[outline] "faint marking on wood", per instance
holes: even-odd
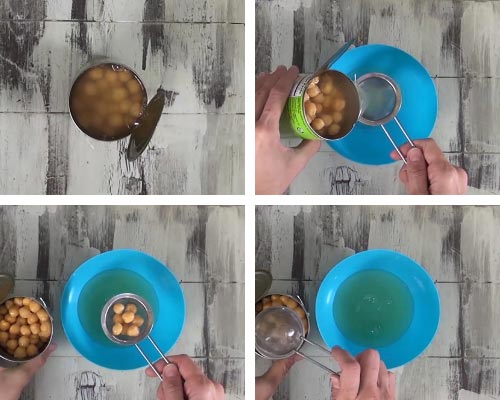
[[[75,379],[75,388],[76,386],[75,400],[106,400],[107,396],[106,395],[107,390],[104,378],[100,375],[92,371],[82,371]]]

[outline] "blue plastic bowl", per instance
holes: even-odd
[[[409,362],[421,354],[431,343],[437,331],[440,318],[440,302],[437,289],[432,279],[425,269],[405,255],[389,250],[380,249],[361,252],[345,259],[331,269],[322,282],[316,300],[316,317],[319,331],[325,343],[331,348],[337,345],[355,355],[367,349],[353,342],[342,334],[337,325],[334,317],[333,306],[336,291],[346,279],[360,271],[378,269],[392,273],[404,282],[408,287],[413,299],[414,307],[413,319],[407,331],[395,342],[385,347],[376,348],[388,368],[396,368]]]
[[[433,80],[423,65],[409,54],[400,49],[386,45],[370,44],[349,50],[332,65],[330,69],[342,72],[354,80],[356,74],[357,78],[368,73],[378,72],[390,76],[400,87],[402,94],[402,107],[397,117],[412,139],[424,139],[430,137],[436,123],[438,111],[438,100],[437,93]],[[380,126],[369,126],[358,122],[347,136],[337,141],[326,141],[332,148],[343,156],[355,162],[372,165],[381,165],[396,162],[389,155],[394,149]],[[397,144],[401,145],[407,142],[395,122],[391,121],[386,126]]]
[[[143,278],[151,289],[150,298],[154,299],[153,310],[155,314],[154,326],[151,335],[162,350],[166,353],[172,348],[178,339],[184,326],[185,316],[185,302],[181,286],[172,272],[163,264],[151,256],[140,251],[123,249],[103,253],[88,260],[75,270],[65,286],[61,300],[61,318],[64,331],[69,341],[80,354],[90,361],[103,367],[119,370],[127,370],[145,367],[147,363],[134,346],[120,346],[107,339],[103,341],[95,340],[94,336],[85,330],[80,318],[78,303],[86,284],[99,274],[106,271],[115,270],[129,270]],[[150,360],[156,361],[161,357],[148,340],[141,341],[140,346],[146,354]],[[111,290],[106,296],[110,298],[116,294]],[[101,310],[94,310],[100,316]]]

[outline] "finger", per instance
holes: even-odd
[[[298,171],[302,170],[309,161],[319,150],[321,146],[321,142],[318,140],[303,140],[300,144],[293,149],[294,157],[294,161],[297,165]]]
[[[262,376],[268,384],[275,390],[285,377],[288,373],[293,365],[299,360],[297,357],[293,356],[292,357],[274,362],[270,369]]]
[[[378,386],[382,392],[388,392],[389,386],[389,378],[388,371],[383,361],[381,361],[380,364],[379,372],[378,377]]]
[[[260,73],[256,79],[255,88],[256,92],[260,89],[265,82],[271,75],[271,74],[262,72],[264,73]]]
[[[417,148],[421,149],[424,155],[426,162],[430,164],[441,161],[446,160],[446,159],[441,149],[433,139],[425,139],[423,140],[415,140],[414,143]],[[409,151],[413,147],[408,143],[406,143],[399,148],[405,157],[406,157]],[[394,150],[391,154],[391,157],[397,160],[401,159],[399,156],[395,157],[397,153]]]
[[[159,400],[184,400],[184,394],[182,378],[176,365],[172,364],[169,364],[164,366],[162,373],[163,380],[160,385],[157,395]]]
[[[168,356],[169,361],[177,366],[180,374],[185,381],[195,376],[205,376],[200,368],[189,356],[185,355],[179,355],[175,356]]]
[[[408,151],[407,160],[407,168],[406,168],[408,180],[407,189],[409,194],[416,195],[420,195],[429,194],[428,188],[429,184],[427,170],[427,164],[422,151],[418,148],[413,148]]]
[[[337,361],[341,368],[340,381],[340,388],[346,400],[356,399],[359,390],[360,380],[360,364],[348,353],[339,347],[337,346],[332,349],[332,357]]]
[[[30,376],[34,376],[46,362],[49,356],[56,350],[57,346],[56,344],[51,344],[40,356],[33,359],[23,364],[18,368],[23,371]]]
[[[406,164],[404,164],[399,173],[399,177],[403,184],[407,185],[408,183],[408,178]]]
[[[339,396],[340,390],[340,380],[339,376],[335,375],[332,375],[330,380],[331,386],[331,388],[332,400],[337,400]]]
[[[389,399],[387,400],[396,400],[396,377],[394,373],[390,372],[388,373],[389,379]]]
[[[258,119],[266,126],[271,129],[271,131],[279,132],[279,121],[283,110],[293,85],[298,75],[298,67],[293,66],[282,75],[270,91],[261,113]]]
[[[361,373],[359,395],[364,395],[368,397],[372,395],[378,391],[378,381],[380,366],[380,358],[379,353],[375,350],[369,349],[360,354],[357,358],[359,362],[361,369]]]
[[[462,191],[461,194],[462,194],[466,193],[468,184],[468,176],[467,172],[463,169],[459,167],[455,167],[457,171],[459,182],[459,183],[461,186]]]
[[[257,121],[260,117],[263,109],[269,96],[270,91],[276,84],[281,77],[286,74],[287,70],[285,66],[279,66],[273,73],[267,76],[262,78],[260,82],[256,83],[255,111],[255,120]]]
[[[161,360],[160,360],[153,364],[156,370],[160,372],[161,375],[161,372],[165,366],[166,365],[165,361]],[[153,378],[157,377],[157,375],[153,370],[151,367],[147,367],[145,371],[146,375]]]

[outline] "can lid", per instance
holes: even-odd
[[[4,273],[0,273],[0,303],[3,303],[4,300],[7,299],[10,293],[14,286],[14,280],[12,276],[8,274]]]
[[[255,300],[257,300],[263,296],[268,292],[271,287],[273,278],[270,272],[266,270],[255,270]]]
[[[325,70],[327,70],[331,68],[336,61],[341,58],[354,43],[354,39],[351,40],[345,44],[336,52],[320,67],[316,73],[317,74]]]
[[[130,161],[135,161],[144,151],[149,143],[155,131],[158,122],[161,116],[164,106],[166,98],[166,91],[160,87],[155,95],[148,104],[145,109],[144,113],[137,126],[132,130],[127,152],[127,159]]]

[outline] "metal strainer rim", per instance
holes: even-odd
[[[299,317],[294,311],[287,307],[281,306],[283,307],[271,307],[267,309],[260,312],[256,317],[256,321],[262,314],[269,313],[270,310],[282,309],[284,313],[289,313],[292,317],[297,323],[300,328],[300,333],[301,339],[299,345],[288,353],[284,355],[277,356],[275,355],[271,356],[269,352],[266,351],[262,352],[262,347],[257,344],[257,340],[255,343],[255,347],[258,354],[264,358],[272,360],[276,360],[288,358],[294,354],[301,348],[304,343],[304,339],[305,335],[304,327]]]
[[[369,73],[362,76],[356,80],[356,86],[360,87],[360,84],[370,79],[374,78],[378,78],[383,80],[387,82],[392,88],[394,92],[395,98],[395,104],[393,109],[391,113],[384,118],[379,120],[373,120],[367,119],[363,117],[363,110],[361,110],[359,120],[364,124],[371,126],[377,126],[384,125],[389,122],[393,120],[399,112],[401,108],[402,102],[402,97],[401,90],[398,84],[391,78],[389,76],[382,73],[375,72],[373,73]]]
[[[142,297],[132,293],[122,293],[112,297],[112,298],[108,300],[102,310],[101,315],[101,322],[102,328],[106,336],[113,342],[122,345],[135,345],[147,337],[151,332],[153,327],[154,315],[151,307],[147,301]],[[120,339],[113,335],[108,328],[106,318],[108,313],[111,312],[113,305],[120,300],[125,298],[132,299],[141,304],[146,311],[148,319],[145,323],[145,327],[137,337],[125,340]]]

